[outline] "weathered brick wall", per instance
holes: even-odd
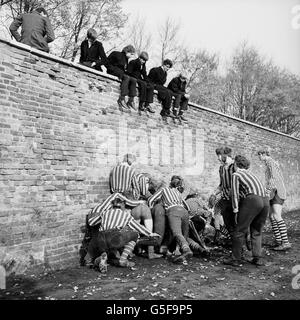
[[[235,119],[196,105],[191,105],[187,115],[189,124],[181,125],[172,123],[165,125],[159,117],[160,105],[155,101],[155,114],[140,116],[135,112],[121,114],[116,103],[120,86],[116,79],[37,51],[26,46],[0,40],[0,173],[0,255],[3,260],[14,259],[21,273],[28,266],[42,265],[59,267],[75,261],[82,236],[80,229],[88,212],[109,193],[108,184],[108,172],[126,152],[135,152],[138,157],[137,171],[150,173],[157,178],[162,177],[167,181],[171,175],[176,173],[184,176],[192,187],[196,187],[207,196],[218,184],[218,165],[214,151],[216,147],[225,144],[233,149],[235,154],[243,154],[251,158],[253,171],[264,179],[263,168],[255,153],[259,147],[269,145],[274,151],[272,155],[282,163],[288,195],[284,210],[300,208],[300,141],[296,139]]]

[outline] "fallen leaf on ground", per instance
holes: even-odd
[[[150,292],[151,296],[156,296],[160,294],[160,291],[157,292],[151,293]]]
[[[194,299],[196,298],[194,294],[192,293],[186,293],[182,295],[185,297],[186,297]]]

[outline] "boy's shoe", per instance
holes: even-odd
[[[277,251],[286,251],[290,249],[292,248],[290,247],[292,247],[290,243],[286,243],[288,244],[282,244],[276,247],[272,248],[272,250]]]
[[[275,241],[275,242],[269,245],[270,249],[272,249],[278,247],[282,245],[282,242],[279,242]]]
[[[135,263],[127,260],[126,260],[122,262],[120,260],[119,262],[119,266],[121,267],[125,267],[130,268],[135,266]]]
[[[181,255],[177,256],[173,259],[173,262],[183,261],[187,259],[192,257],[193,256],[193,252],[190,250],[186,250],[188,251],[183,252]]]
[[[122,99],[119,97],[117,101],[117,102],[119,106],[119,110],[123,112],[124,110],[128,108],[124,99]]]
[[[187,122],[188,120],[186,118],[185,119],[183,115],[180,115],[179,117],[182,121]]]
[[[158,254],[153,252],[149,253],[148,254],[148,259],[150,259],[151,260],[152,259],[156,259],[161,258],[164,256],[162,254]]]
[[[240,267],[244,265],[243,264],[241,260],[239,260],[231,258],[227,258],[223,260],[223,264],[227,265],[231,265],[236,267]]]
[[[95,259],[94,264],[95,266],[99,268],[100,273],[106,273],[107,271],[108,266],[107,261],[108,257],[106,252],[102,253],[99,257]]]
[[[258,266],[265,266],[265,263],[259,258],[253,258],[250,262],[250,263],[255,265]]]
[[[151,113],[155,113],[155,111],[149,106],[151,105],[149,105],[145,107],[147,109],[145,110]]]
[[[167,114],[166,117],[170,117],[171,119],[175,119],[177,117],[175,116],[174,115],[170,113],[171,114]]]
[[[133,101],[129,101],[128,100],[127,105],[129,109],[132,108],[133,110],[137,110],[135,104],[135,102]]]

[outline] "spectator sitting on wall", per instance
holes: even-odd
[[[183,121],[187,121],[183,116],[183,111],[187,110],[188,108],[189,95],[186,92],[187,75],[183,72],[181,72],[178,76],[172,79],[168,85],[168,89],[172,91],[171,92],[175,99],[173,105],[173,112],[174,116]]]
[[[124,109],[128,109],[132,108],[132,109],[136,110],[134,103],[134,98],[137,94],[136,87],[137,80],[134,78],[126,74],[127,67],[128,65],[128,61],[133,57],[135,53],[135,49],[132,45],[128,45],[122,49],[122,52],[117,51],[113,51],[108,57],[108,61],[107,70],[108,73],[118,77],[121,81],[121,92],[118,100],[119,110],[124,111]],[[125,100],[125,96],[130,96],[126,104]]]
[[[55,37],[47,12],[44,8],[40,7],[31,13],[25,13],[18,16],[11,24],[9,29],[12,35],[17,41],[43,51],[49,52],[48,43],[54,41]],[[18,29],[22,24],[22,28],[21,35],[19,34]]]
[[[130,61],[128,65],[127,74],[137,79],[138,86],[139,90],[139,111],[148,111],[154,113],[155,111],[151,109],[150,104],[153,103],[153,98],[154,86],[149,81],[146,70],[146,61],[148,61],[149,57],[147,52],[141,52],[138,58]]]
[[[160,113],[160,116],[161,114],[163,120],[166,121],[166,118],[169,117],[173,118],[174,117],[170,114],[170,110],[172,101],[172,97],[171,93],[164,85],[166,81],[167,77],[167,72],[173,65],[172,61],[168,59],[166,59],[165,61],[164,59],[162,66],[153,68],[150,71],[148,75],[150,82],[154,84],[154,89],[158,91],[158,98],[162,103],[162,109]]]
[[[87,32],[87,37],[81,44],[81,48],[80,63],[86,66],[93,68],[97,70],[102,71],[101,65],[107,66],[107,59],[103,46],[101,42],[97,40],[97,33],[94,29],[90,28]]]

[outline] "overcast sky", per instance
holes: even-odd
[[[264,55],[272,59],[278,65],[300,75],[300,0],[123,0],[123,8],[126,13],[130,13],[132,18],[137,15],[144,17],[148,27],[153,30],[157,30],[157,26],[168,16],[181,21],[181,36],[189,48],[194,49],[200,48],[219,53],[222,58],[221,63],[230,57],[234,50],[241,41],[247,40],[249,44],[253,45]],[[293,20],[299,24],[299,28],[293,28]],[[293,7],[296,12],[292,13]]]

